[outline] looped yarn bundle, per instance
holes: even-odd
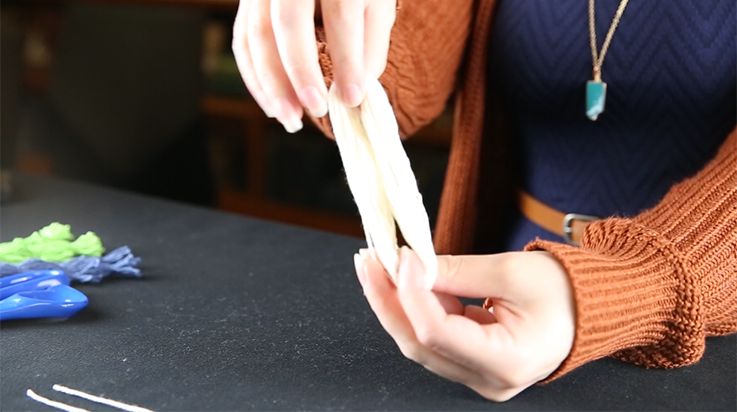
[[[103,256],[104,248],[99,237],[92,232],[88,232],[74,240],[70,226],[54,222],[25,238],[16,238],[10,242],[0,243],[0,277],[38,270],[61,270],[69,279],[85,283],[98,283],[104,278],[113,274],[122,277],[141,277],[141,272],[136,266],[140,261],[140,257],[135,257],[127,246],[120,247]]]
[[[0,262],[19,263],[29,259],[35,258],[51,262],[62,262],[80,255],[100,257],[104,251],[101,241],[97,235],[91,232],[79,236],[75,241],[69,225],[60,224],[55,222],[47,226],[25,238],[16,238],[10,242],[0,243]]]
[[[0,263],[0,278],[21,273],[42,270],[61,270],[70,280],[74,280],[84,283],[98,283],[104,278],[113,274],[117,276],[129,278],[138,278],[142,276],[140,270],[135,267],[140,261],[140,257],[135,257],[127,246],[123,246],[114,250],[102,257],[88,256],[78,256],[65,262],[58,263],[45,261],[40,259],[30,259],[18,264]]]
[[[409,161],[401,142],[397,122],[385,91],[377,79],[368,78],[365,98],[359,108],[346,107],[340,100],[334,85],[330,88],[328,100],[330,118],[349,186],[360,213],[368,245],[375,250],[381,262],[394,282],[396,282],[399,260],[396,231],[398,225],[405,240],[421,259],[425,270],[425,285],[429,290],[433,286],[437,273],[437,260],[434,249],[428,216]]]

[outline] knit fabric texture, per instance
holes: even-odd
[[[588,361],[612,354],[621,359],[649,367],[670,368],[694,363],[703,355],[706,336],[737,332],[737,132],[733,132],[712,162],[696,176],[675,186],[657,206],[631,219],[612,218],[595,222],[586,228],[579,248],[554,242],[538,240],[528,245],[526,250],[547,250],[562,262],[572,283],[577,306],[576,337],[572,351],[564,363],[549,379],[559,376]]]
[[[603,79],[608,85],[605,111],[597,121],[590,121],[584,114],[585,83],[592,77],[591,51],[588,41],[588,9],[577,0],[498,0],[490,44],[488,77],[498,90],[504,111],[510,119],[515,169],[519,187],[543,203],[565,213],[573,212],[601,217],[616,216],[633,216],[656,205],[674,184],[694,175],[710,161],[736,123],[737,109],[737,25],[724,23],[737,20],[737,3],[723,0],[648,2],[630,2],[618,27],[603,66]],[[532,239],[563,241],[560,236],[546,231],[517,213],[500,241],[502,250],[520,250]],[[597,0],[596,4],[596,26],[600,45],[619,4],[619,0]]]
[[[547,250],[560,260],[569,275],[576,300],[576,336],[571,354],[548,380],[559,377],[583,363],[609,355],[647,367],[676,367],[696,362],[704,352],[705,336],[737,332],[737,134],[712,129],[712,141],[721,142],[718,154],[693,177],[672,186],[663,199],[648,210],[630,217],[609,218],[590,225],[584,233],[580,248],[543,240],[528,244],[527,250]],[[402,134],[407,137],[441,113],[449,96],[455,91],[456,110],[451,151],[435,236],[436,251],[440,254],[470,253],[487,223],[495,217],[496,210],[480,202],[488,186],[479,187],[489,173],[487,166],[503,165],[505,161],[488,162],[488,154],[502,153],[502,136],[509,133],[489,90],[497,86],[487,83],[487,57],[492,26],[497,9],[495,0],[425,0],[403,3],[393,30],[387,69],[381,79],[396,113]],[[323,34],[318,30],[320,60],[328,85],[332,77],[332,66]],[[491,174],[491,180],[503,180],[507,171],[502,166]],[[326,134],[330,134],[329,120],[314,119]],[[678,123],[679,119],[663,118],[659,121]],[[503,197],[491,189],[491,196]],[[582,115],[584,98],[580,95]]]

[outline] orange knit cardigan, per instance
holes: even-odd
[[[539,240],[529,244],[526,250],[548,250],[564,265],[573,287],[576,304],[576,335],[571,354],[547,380],[554,379],[589,361],[609,355],[647,367],[676,367],[697,362],[704,352],[706,336],[737,333],[737,129],[727,136],[716,157],[697,175],[674,186],[656,207],[632,218],[610,218],[592,223],[585,231],[579,247]],[[380,79],[390,97],[403,136],[409,136],[441,113],[450,95],[455,92],[455,117],[451,150],[435,235],[436,251],[444,254],[483,253],[499,226],[499,217],[514,201],[514,187],[505,158],[507,151],[504,122],[486,82],[487,47],[495,4],[495,0],[405,0],[399,9],[391,40],[387,69]],[[332,66],[323,31],[318,29],[319,58],[328,87],[332,81]],[[331,135],[328,117],[314,120],[326,134]]]

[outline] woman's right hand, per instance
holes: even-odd
[[[573,287],[565,269],[553,255],[546,251],[500,253],[491,255],[439,256],[437,278],[431,291],[426,287],[424,281],[425,270],[416,253],[408,248],[402,247],[396,287],[390,280],[382,264],[365,248],[355,258],[356,271],[366,298],[381,324],[393,338],[404,355],[437,374],[466,385],[488,399],[496,401],[505,401],[556,371],[572,350],[576,329],[576,305]],[[457,296],[475,298],[490,297],[491,309],[473,305],[464,305]]]
[[[319,63],[315,32],[315,17],[320,16],[325,29],[329,51],[333,66],[335,84],[343,101],[350,106],[356,107],[363,101],[365,79],[367,75],[377,78],[382,74],[386,66],[390,34],[396,15],[396,0],[241,0],[234,24],[232,48],[241,74],[250,93],[267,115],[280,121],[288,132],[294,133],[302,128],[303,105],[315,118],[327,115],[327,91]]]

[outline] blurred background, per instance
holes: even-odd
[[[247,215],[356,236],[363,236],[357,211],[346,183],[337,147],[307,121],[301,132],[290,136],[275,120],[267,118],[247,94],[230,49],[231,31],[238,0],[4,0],[1,4],[0,164],[4,191],[12,187],[12,173],[26,173],[74,179]],[[404,144],[434,226],[447,161],[453,111],[450,103],[443,115]],[[4,192],[4,202],[22,194]]]

